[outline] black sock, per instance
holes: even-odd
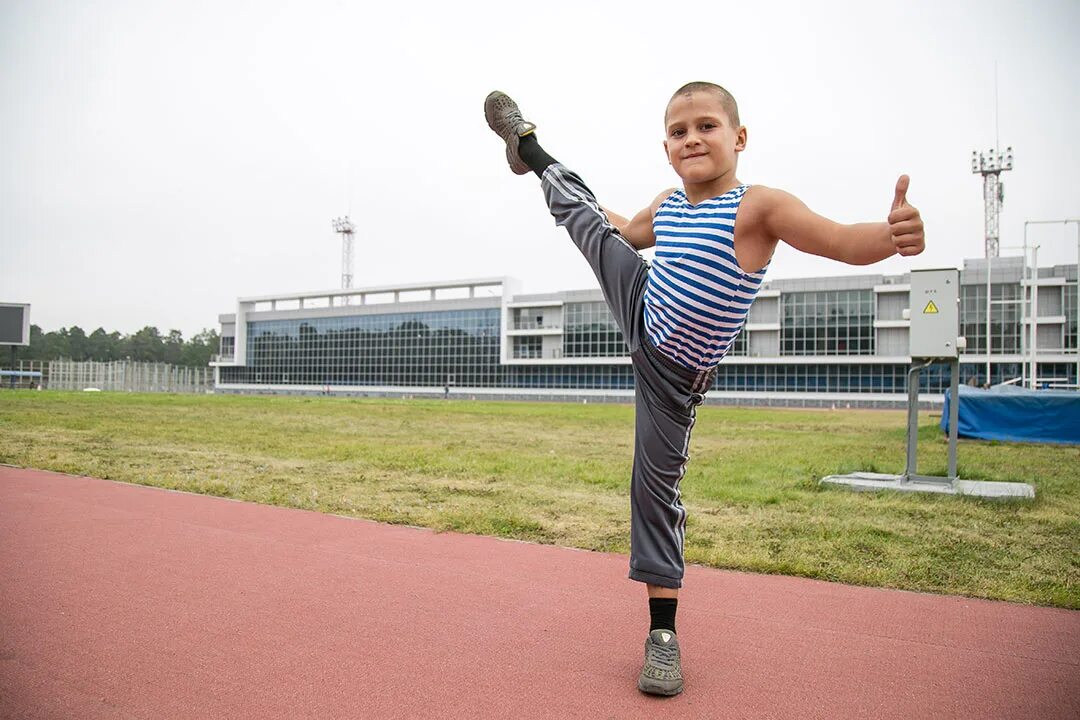
[[[530,168],[538,177],[542,176],[547,167],[558,162],[547,154],[539,144],[533,132],[519,138],[518,155]]]
[[[677,598],[649,598],[649,606],[651,619],[650,632],[659,629],[665,629],[675,633],[675,619],[678,601]]]

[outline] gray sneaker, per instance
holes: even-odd
[[[499,91],[494,91],[488,95],[485,101],[485,117],[490,128],[506,141],[506,156],[512,171],[517,174],[522,175],[530,172],[530,168],[521,159],[518,155],[519,138],[529,134],[536,129],[535,124],[524,120],[517,105],[509,96]]]
[[[638,681],[638,687],[640,691],[651,694],[670,696],[681,693],[683,689],[683,681],[679,645],[674,632],[659,629],[651,631],[645,642],[645,662]]]

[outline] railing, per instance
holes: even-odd
[[[550,359],[563,359],[564,355],[562,348],[554,348],[543,352],[515,351],[513,355],[513,359],[527,359],[531,360]]]
[[[542,324],[538,324],[534,322],[525,322],[517,321],[512,324],[511,330],[562,330],[562,324],[552,324],[548,323]]]

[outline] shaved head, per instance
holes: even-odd
[[[717,96],[733,127],[737,128],[741,125],[736,100],[726,89],[716,84],[702,81],[689,82],[674,92],[668,104],[668,108],[675,99],[681,96],[688,97],[696,92],[711,92]],[[668,110],[666,107],[664,120],[666,127]]]

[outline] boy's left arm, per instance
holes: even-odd
[[[864,265],[874,263],[896,254],[910,256],[920,254],[925,246],[923,222],[918,210],[907,202],[906,195],[909,184],[909,177],[903,174],[897,181],[892,207],[886,222],[862,223],[847,225],[837,223],[814,213],[797,198],[783,191],[767,188],[759,196],[761,219],[764,229],[771,237],[781,239],[801,251],[855,265]]]

